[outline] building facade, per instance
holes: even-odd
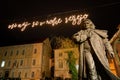
[[[50,55],[52,50],[50,44],[49,39],[44,40],[43,42],[39,43],[28,44],[20,45],[10,46],[0,47],[0,77],[3,78],[1,77],[10,78],[21,78],[23,80],[31,80],[29,79],[35,80],[39,80],[43,78],[44,77],[49,77],[50,75],[50,63],[49,65]]]

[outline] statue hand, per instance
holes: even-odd
[[[113,58],[114,58],[114,52],[110,52],[110,57]]]

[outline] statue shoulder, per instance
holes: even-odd
[[[108,31],[107,30],[103,30],[95,29],[94,32],[98,34],[100,36],[104,38],[107,38],[108,36],[107,32],[108,34]]]

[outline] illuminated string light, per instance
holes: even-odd
[[[72,25],[80,25],[82,19],[85,19],[89,16],[86,14],[82,15],[76,15],[78,16],[74,15],[73,15],[69,17],[65,17],[65,23],[72,22]]]
[[[44,22],[40,22],[40,26],[43,26],[41,25],[45,24],[45,20]]]
[[[31,23],[27,22],[22,22],[24,23],[20,24],[15,23],[11,25],[8,26],[9,29],[20,28],[22,32],[23,31],[25,30],[27,26],[31,25]]]
[[[73,24],[71,25],[80,25],[82,20],[87,18],[88,16],[88,14],[80,15],[82,14],[78,15],[72,15],[68,17],[65,17],[64,19],[56,17],[55,17],[52,19],[47,20],[43,21],[38,21],[28,22],[24,22],[20,24],[14,23],[10,25],[8,25],[8,29],[12,29],[17,28],[21,29],[21,31],[23,31],[29,26],[33,27],[32,28],[45,25],[45,24],[48,25],[55,26],[59,24],[64,23],[66,24],[70,22]]]
[[[61,23],[62,23],[62,19],[60,18],[57,19],[57,17],[53,18],[55,19],[46,20],[46,24],[51,24],[53,26],[57,25]]]
[[[39,21],[33,21],[32,26],[33,27],[38,26],[39,25]]]

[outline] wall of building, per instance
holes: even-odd
[[[51,50],[50,44],[48,39],[46,40],[41,43],[26,44],[22,45],[18,45],[10,46],[0,47],[0,67],[1,65],[0,70],[0,77],[18,78],[27,79],[38,79],[42,78],[43,74],[42,76],[43,71],[46,71],[46,76],[49,72],[50,74],[49,69],[49,58],[51,58],[47,55],[50,54]],[[3,66],[1,66],[3,62],[4,61],[5,61],[5,65]],[[47,46],[44,45],[49,45],[49,47]],[[45,70],[46,68],[48,70]],[[44,57],[44,61],[43,59]],[[45,69],[43,69],[44,67]]]
[[[55,64],[54,62],[55,66],[54,64],[55,68],[55,72],[54,76],[57,77],[70,78],[71,76],[71,74],[69,72],[69,67],[67,63],[68,58],[68,54],[67,51],[71,51],[75,52],[73,53],[76,59],[76,66],[78,66],[78,62],[79,54],[78,48],[71,48],[67,49],[55,49],[54,52],[54,58]]]

